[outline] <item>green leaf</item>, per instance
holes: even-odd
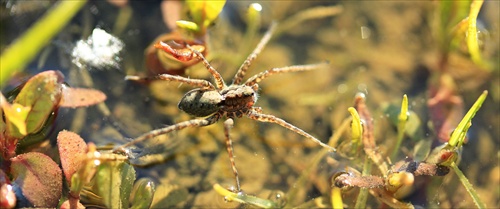
[[[404,131],[406,135],[415,141],[422,139],[423,135],[421,124],[422,124],[421,120],[417,114],[413,111],[412,110],[408,110],[408,116]],[[401,108],[395,105],[391,104],[390,104],[385,107],[384,108],[384,114],[387,115],[387,118],[389,121],[392,126],[397,127],[399,123],[399,116]]]
[[[96,188],[98,193],[102,198],[103,202],[107,208],[129,208],[129,203],[128,199],[130,195],[136,176],[133,167],[126,163],[118,161],[104,161],[98,166],[96,174]]]
[[[245,204],[249,204],[262,208],[280,208],[279,204],[270,200],[260,198],[242,193],[235,193],[228,190],[224,188],[218,184],[214,184],[213,187],[216,192],[223,196],[228,201],[234,201]]]
[[[483,3],[483,0],[477,0],[471,2],[468,20],[467,40],[466,40],[469,52],[473,61],[477,64],[481,64],[482,60],[478,42],[478,33],[476,24],[478,15],[481,7]]]
[[[46,71],[36,75],[27,81],[15,99],[13,103],[18,104],[31,109],[25,120],[27,134],[36,133],[41,130],[46,121],[60,102],[62,95],[62,89],[63,75],[58,71]],[[22,136],[20,132],[13,129],[13,125],[7,120],[7,129],[12,136],[21,138]]]
[[[186,5],[187,5],[192,17],[194,23],[195,23],[202,28],[205,29],[217,18],[219,14],[222,10],[226,2],[225,0],[218,1],[202,0],[186,0]]]
[[[363,134],[363,129],[359,115],[354,107],[349,107],[348,110],[350,113],[352,117],[351,132],[352,139],[352,143],[356,148],[359,146],[361,146],[361,142],[362,142],[361,138]]]
[[[178,21],[176,21],[176,23],[178,27],[195,33],[200,32],[200,27],[195,23],[190,21],[180,20]]]
[[[10,130],[13,130],[15,134],[18,133],[24,136],[27,135],[27,129],[25,121],[26,121],[28,114],[31,109],[31,107],[26,107],[16,103],[12,105],[11,105],[7,103],[3,103],[1,106],[4,112],[6,121],[8,121],[11,127]],[[12,127],[13,124],[14,127]]]
[[[44,154],[35,152],[31,152],[25,154],[19,155],[11,159],[12,164],[11,166],[14,183],[20,187],[24,196],[36,207],[56,207],[62,194],[62,173],[58,165],[49,157]]]
[[[131,204],[131,208],[134,209],[148,208],[150,207],[153,200],[154,195],[155,191],[155,185],[153,181],[149,179],[145,178],[142,178],[137,181],[134,185],[132,192],[129,199]]]
[[[456,129],[453,132],[448,143],[451,147],[461,147],[464,141],[466,134],[466,133],[472,124],[471,121],[472,119],[480,108],[487,96],[488,92],[488,91],[485,90],[473,105],[458,125]]]
[[[398,118],[397,131],[397,141],[391,157],[394,161],[397,156],[400,146],[404,138],[405,134],[406,125],[408,118],[409,113],[408,110],[408,99],[406,94],[405,94],[402,101],[401,108]]]
[[[17,72],[22,70],[39,52],[69,21],[83,6],[87,2],[84,0],[80,0],[78,1],[60,1],[54,8],[50,10],[37,22],[11,45],[3,51],[0,57],[0,88],[4,86],[10,78],[13,75]]]
[[[173,207],[180,202],[185,201],[188,197],[189,193],[187,189],[183,187],[181,187],[177,185],[173,185],[166,183],[161,183],[156,189],[156,190],[151,208],[156,209],[170,208]]]

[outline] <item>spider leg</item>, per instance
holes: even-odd
[[[193,55],[191,52],[183,50],[174,49],[169,45],[168,44],[161,41],[160,42],[155,44],[154,46],[155,48],[160,49],[171,55],[178,60],[186,62],[192,60],[193,56]]]
[[[247,71],[251,64],[253,60],[255,60],[260,53],[269,41],[271,39],[272,35],[276,29],[277,24],[274,21],[266,33],[262,38],[255,49],[253,51],[246,59],[240,67],[235,75],[233,79],[233,84],[237,85],[240,84]]]
[[[226,141],[226,145],[227,151],[229,155],[229,160],[230,158],[231,165],[235,179],[237,190],[236,192],[240,192],[241,190],[240,185],[238,172],[235,163],[234,156],[234,152],[232,144],[232,141],[230,137],[230,130],[233,126],[234,122],[233,119],[229,118],[224,123],[224,130]]]
[[[292,72],[305,71],[317,69],[323,67],[328,66],[328,63],[319,63],[317,64],[301,65],[289,66],[278,68],[273,68],[260,73],[255,75],[248,79],[245,83],[245,85],[249,86],[253,86],[253,85],[270,76],[275,74]]]
[[[203,63],[206,68],[212,75],[215,81],[216,86],[219,90],[225,87],[226,85],[222,77],[210,64],[203,55],[203,54],[196,50],[192,47],[189,45],[187,45],[187,48],[197,55],[196,57]]]
[[[171,81],[175,81],[187,84],[192,86],[205,88],[208,89],[215,90],[215,87],[208,81],[200,79],[195,79],[187,78],[175,75],[165,74],[160,74],[160,75],[149,77],[130,76],[130,75],[125,77],[125,80],[144,81],[160,80]]]
[[[322,142],[318,139],[297,127],[285,121],[284,120],[272,115],[259,113],[254,110],[252,110],[247,113],[248,117],[254,120],[256,120],[262,122],[268,122],[277,124],[288,129],[305,137],[315,142],[321,146],[328,149],[332,151],[336,151],[336,149]]]
[[[158,129],[153,130],[144,134],[125,144],[113,150],[116,151],[122,151],[127,147],[157,136],[169,133],[174,131],[178,131],[189,127],[198,127],[207,126],[212,124],[216,122],[220,117],[220,115],[216,114],[207,118],[201,119],[194,119],[187,121],[181,122],[173,125]]]

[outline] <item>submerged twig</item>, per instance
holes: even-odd
[[[374,130],[373,119],[365,103],[365,94],[359,93],[355,98],[355,102],[354,106],[358,113],[362,122],[363,128],[363,134],[362,138],[363,138],[364,151],[370,158],[378,167],[380,171],[383,175],[386,175],[389,169],[387,164],[384,160],[380,153],[376,149],[374,134]]]

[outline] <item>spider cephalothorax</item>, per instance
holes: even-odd
[[[186,93],[181,100],[178,105],[180,109],[189,114],[198,117],[205,117],[182,122],[159,129],[153,130],[140,136],[127,144],[121,146],[116,150],[122,150],[129,146],[137,143],[149,138],[179,130],[189,127],[195,127],[206,126],[214,123],[225,117],[224,128],[226,139],[226,145],[229,155],[233,172],[235,176],[237,192],[241,190],[237,170],[234,161],[232,143],[229,132],[234,123],[233,119],[244,116],[257,121],[274,123],[280,125],[309,139],[328,149],[335,151],[335,149],[324,143],[306,132],[283,120],[272,115],[267,114],[263,114],[261,108],[254,106],[257,101],[258,83],[268,77],[275,74],[311,70],[327,66],[325,63],[306,65],[299,65],[277,68],[273,68],[257,74],[251,77],[243,83],[241,83],[251,63],[261,51],[270,39],[276,26],[273,24],[254,50],[247,58],[237,72],[231,85],[226,85],[220,74],[214,69],[200,52],[186,44],[191,53],[186,53],[186,49],[181,52],[176,50],[164,43],[159,43],[155,46],[181,60],[199,59],[211,74],[215,82],[213,84],[207,80],[187,78],[175,75],[163,74],[150,78],[142,78],[135,76],[127,76],[126,80],[157,80],[176,81],[199,87]]]

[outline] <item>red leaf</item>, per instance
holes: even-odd
[[[61,163],[67,183],[71,186],[71,178],[74,173],[81,167],[82,161],[84,156],[87,151],[87,146],[83,139],[77,134],[69,131],[64,130],[58,133],[57,141],[60,157]]]
[[[60,107],[68,107],[73,108],[80,107],[84,107],[97,104],[106,100],[106,95],[102,92],[98,90],[93,89],[77,88],[73,88],[65,87],[67,88],[63,88],[63,95],[62,99],[60,103]]]
[[[20,187],[24,196],[36,207],[56,207],[62,194],[62,172],[56,163],[49,157],[44,154],[35,152],[28,153],[19,155],[11,159],[11,169],[14,179],[14,183]]]

